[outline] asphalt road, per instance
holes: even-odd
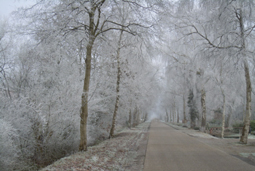
[[[161,121],[153,120],[149,132],[149,137],[146,154],[144,167],[144,171],[255,171],[255,166],[249,164],[237,158],[217,149],[197,140],[197,138],[190,136],[160,122]]]

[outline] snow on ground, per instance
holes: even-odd
[[[79,152],[75,154],[61,159],[41,170],[42,171],[63,171],[61,170],[70,171],[112,171],[116,170],[121,171],[131,171],[135,170],[138,171],[143,170],[143,164],[145,156],[147,146],[148,136],[148,131],[150,122],[145,122],[132,129],[126,129],[116,134],[113,139],[106,140],[102,142],[95,146],[89,147],[87,152]]]

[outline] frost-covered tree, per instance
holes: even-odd
[[[237,65],[243,65],[245,73],[246,97],[246,117],[242,137],[240,141],[247,144],[247,139],[249,123],[251,111],[251,87],[249,66],[251,63],[247,62],[251,59],[253,52],[253,48],[248,43],[253,36],[253,30],[254,26],[253,21],[254,17],[252,11],[254,5],[252,1],[214,1],[216,2],[208,1],[199,1],[190,5],[190,0],[186,5],[190,10],[177,14],[175,17],[179,19],[175,24],[176,28],[180,29],[183,35],[191,37],[196,40],[197,46],[202,45],[209,53],[213,54],[214,51],[221,51],[223,54],[227,52],[228,53],[227,58],[231,56],[231,59],[235,61]],[[225,56],[220,56],[224,60]]]
[[[12,38],[10,34],[7,33],[8,27],[8,23],[9,22],[0,20],[0,75],[1,73],[0,78],[1,89],[0,87],[1,92],[10,98],[11,98],[10,81],[8,77],[9,71],[10,70],[12,69],[13,65],[12,63],[13,59],[8,58],[11,51]]]
[[[134,15],[123,23],[118,18],[119,12],[123,9],[118,7],[126,4],[130,4],[125,7],[132,9],[131,14],[140,9],[141,5],[137,7],[138,3],[129,3],[128,1],[124,3],[120,1],[109,2],[104,0],[98,1],[65,1],[53,2],[41,1],[34,6],[30,10],[26,10],[25,13],[31,19],[30,27],[45,38],[54,34],[60,35],[64,38],[72,35],[79,34],[80,38],[80,43],[84,43],[76,48],[84,48],[85,53],[84,57],[85,67],[82,98],[81,102],[80,125],[80,136],[81,138],[79,147],[80,151],[87,150],[87,123],[88,113],[89,91],[91,79],[92,56],[100,40],[108,31],[115,30],[120,30],[120,31],[135,35],[136,34],[135,27],[143,25],[135,18],[139,16]],[[46,26],[49,25],[54,26],[46,28],[42,26],[43,27],[38,27],[38,25],[42,25]],[[36,23],[32,22],[37,19]]]

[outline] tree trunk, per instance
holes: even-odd
[[[175,110],[176,107],[175,102],[175,97],[174,99],[173,112],[173,124],[175,121],[176,108]]]
[[[169,122],[169,116],[167,110],[168,109],[164,109],[166,110],[166,122]]]
[[[148,117],[148,113],[147,112],[145,113],[144,122],[146,122]]]
[[[137,107],[136,107],[133,114],[133,122],[132,126],[135,127],[136,125],[137,118],[136,120],[137,116]]]
[[[222,127],[221,134],[221,138],[224,138],[225,124],[225,100],[226,102],[225,98],[225,94],[224,91],[222,87],[223,83],[223,75],[222,77],[223,67],[221,63],[220,74],[220,86],[221,92],[223,99],[223,105],[222,120]]]
[[[92,47],[93,41],[87,45],[86,63],[86,68],[85,77],[84,81],[82,99],[81,104],[80,121],[80,141],[79,150],[82,151],[87,151],[87,126],[88,108],[88,97],[90,80],[91,64],[91,59]]]
[[[169,122],[172,122],[172,109],[170,109],[169,118]]]
[[[88,107],[88,97],[90,81],[91,66],[91,62],[92,50],[95,38],[94,23],[94,12],[90,12],[89,15],[90,22],[89,23],[89,41],[86,47],[86,61],[85,59],[86,66],[84,82],[83,89],[81,104],[80,117],[80,138],[79,151],[87,151],[87,127]]]
[[[246,109],[246,105],[244,103],[243,105],[243,117],[242,115],[243,124],[245,121]]]
[[[113,137],[114,133],[116,119],[119,102],[119,95],[120,79],[121,74],[120,63],[120,57],[121,43],[123,31],[121,31],[118,43],[117,56],[116,55],[117,59],[117,75],[116,92],[116,99],[114,113],[113,112],[112,126],[110,132],[109,138]]]
[[[185,96],[183,93],[183,123],[186,123],[187,122],[186,115],[186,107]]]
[[[205,101],[206,97],[206,93],[204,89],[204,87],[201,91],[201,100],[202,114],[201,127],[201,131],[204,132],[205,131],[206,123],[206,105]]]
[[[179,109],[177,109],[177,123],[179,123]]]
[[[136,117],[137,115],[136,120],[136,126],[140,124],[140,111],[137,107],[137,113]]]
[[[222,121],[222,125],[221,138],[224,138],[225,124],[225,104],[226,106],[225,100],[225,96],[224,91],[225,90],[221,89],[223,98],[223,106]]]
[[[240,32],[242,43],[242,47],[241,52],[244,58],[244,65],[246,84],[246,110],[244,124],[242,131],[242,135],[240,139],[240,142],[247,144],[248,142],[248,137],[250,124],[251,110],[251,94],[252,90],[250,76],[249,72],[249,68],[247,58],[245,52],[244,52],[246,47],[245,45],[244,28],[243,17],[242,13],[242,9],[240,8],[239,14],[239,18]]]
[[[173,112],[173,124],[175,121],[175,109]]]
[[[129,121],[128,121],[130,129],[131,129],[132,125],[132,113],[131,108],[130,106],[129,115]]]
[[[251,94],[252,90],[250,77],[248,63],[246,59],[244,61],[245,76],[246,82],[246,112],[244,124],[242,131],[242,135],[240,139],[240,143],[241,142],[245,144],[249,143],[248,142],[248,137],[250,125],[251,111]]]

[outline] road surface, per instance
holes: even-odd
[[[249,164],[237,158],[197,140],[197,138],[190,136],[160,122],[161,121],[153,120],[149,132],[149,137],[146,154],[144,166],[144,171],[255,171],[255,166]]]

